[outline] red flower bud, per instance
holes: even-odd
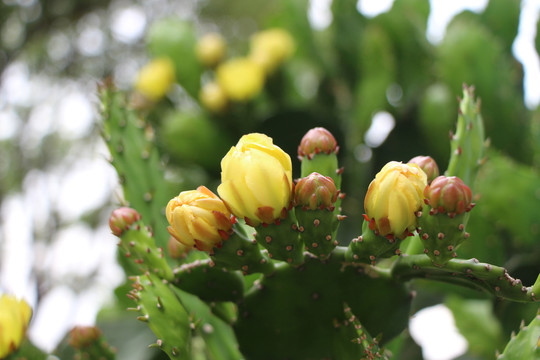
[[[435,178],[439,176],[439,169],[436,162],[432,157],[428,156],[417,156],[408,161],[409,164],[412,163],[416,164],[426,173],[428,184],[432,182]]]
[[[141,215],[134,209],[126,207],[122,207],[114,210],[111,215],[109,219],[109,225],[111,230],[114,235],[119,236],[133,224],[141,219]]]
[[[314,210],[318,208],[324,208],[333,209],[333,205],[336,201],[339,192],[336,188],[334,182],[331,177],[321,175],[321,174],[314,172],[306,177],[299,179],[295,187],[294,202],[295,206],[302,206]]]
[[[447,212],[450,216],[460,214],[471,209],[473,205],[471,202],[472,200],[472,194],[470,188],[459,178],[454,176],[450,177],[440,176],[433,180],[431,184],[426,187],[424,191],[424,195],[428,204],[432,207],[432,211],[442,213]]]
[[[309,158],[313,157],[313,155],[320,153],[324,153],[329,154],[333,152],[337,153],[339,149],[337,142],[333,135],[329,131],[321,127],[317,127],[310,130],[304,135],[298,148],[298,156],[301,160],[305,156]]]

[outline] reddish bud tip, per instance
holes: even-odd
[[[113,210],[109,219],[109,225],[112,232],[116,236],[120,237],[124,231],[129,229],[131,225],[140,220],[141,216],[136,210],[128,207],[123,207]]]
[[[298,156],[301,161],[305,157],[312,158],[312,156],[316,154],[323,153],[329,154],[333,152],[337,153],[338,149],[337,142],[334,137],[329,131],[321,127],[317,127],[310,130],[304,135],[298,148]]]
[[[428,184],[437,177],[439,176],[439,169],[437,164],[433,158],[429,156],[417,156],[412,158],[412,159],[408,161],[409,164],[413,163],[418,165],[425,173],[427,177]]]

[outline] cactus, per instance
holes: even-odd
[[[451,155],[448,167],[445,173],[446,176],[456,176],[463,180],[472,190],[474,187],[474,181],[479,168],[485,161],[485,142],[484,127],[480,110],[480,102],[474,98],[474,88],[463,85],[463,97],[460,101],[458,118],[456,131],[451,136]]]
[[[363,351],[362,359],[381,359],[388,360],[388,357],[384,354],[384,350],[379,347],[379,341],[371,336],[362,326],[357,317],[352,313],[350,308],[345,303],[344,309],[346,320],[345,325],[354,327],[358,334],[358,337],[352,340],[354,342],[361,346]]]
[[[134,272],[140,274],[148,272],[159,275],[159,277],[170,281],[173,277],[172,271],[164,257],[163,249],[157,247],[151,233],[142,221],[140,215],[130,208],[121,208],[113,211],[110,220],[111,229],[120,239],[118,245],[120,249],[120,254],[133,262],[132,269],[138,269]],[[115,223],[119,222],[120,217],[124,225],[121,231],[116,231]],[[133,214],[131,218],[124,214],[122,219],[124,213]],[[128,217],[128,221],[124,220]]]
[[[450,36],[436,49],[425,39],[427,0],[397,0],[391,10],[372,19],[342,9],[355,9],[356,1],[340,0],[331,3],[336,19],[328,30],[298,45],[301,54],[291,54],[291,42],[300,38],[281,29],[267,33],[280,36],[265,39],[263,29],[241,46],[230,42],[235,58],[219,53],[207,63],[203,76],[200,64],[192,68],[195,51],[191,24],[168,21],[152,28],[148,40],[151,54],[171,56],[177,67],[177,82],[195,99],[202,84],[200,102],[208,111],[184,107],[184,101],[162,101],[145,110],[156,129],[160,152],[181,167],[187,163],[202,174],[197,197],[185,189],[162,211],[169,198],[164,173],[147,126],[138,113],[128,108],[126,98],[110,86],[102,88],[104,135],[123,183],[128,204],[140,213],[124,212],[111,221],[111,229],[120,239],[120,254],[127,274],[137,274],[129,296],[137,302],[135,309],[158,337],[156,344],[172,358],[251,359],[386,359],[407,326],[412,311],[433,300],[413,297],[432,281],[474,289],[487,307],[507,301],[539,304],[540,277],[530,287],[531,274],[538,275],[535,260],[536,203],[531,204],[538,177],[524,156],[519,166],[495,150],[489,154],[494,160],[487,167],[486,133],[497,147],[517,157],[530,145],[528,136],[516,150],[507,145],[524,131],[507,122],[501,127],[509,132],[492,134],[501,120],[494,116],[499,110],[504,117],[514,111],[520,122],[523,108],[494,88],[493,70],[500,64],[502,84],[512,84],[507,59],[501,53],[514,22],[496,30],[492,15],[502,10],[493,3],[483,16],[461,15],[450,30]],[[284,130],[270,120],[280,119],[279,113],[298,114],[282,107],[292,104],[312,106],[304,118],[327,117],[345,134],[343,145],[321,125],[311,129],[293,145],[280,143],[295,136],[305,124],[297,118]],[[396,120],[396,127],[387,143],[371,150],[372,158],[356,156],[374,111],[387,110]],[[479,256],[489,251],[486,227],[505,240],[510,249],[521,241],[531,250],[528,258],[498,258],[492,265]],[[508,358],[535,335],[537,319],[510,342],[502,358]],[[454,85],[470,78],[478,80],[476,87],[490,109],[481,109],[473,86],[465,86],[458,107],[449,100],[457,90]],[[497,59],[485,69],[483,60],[471,65],[472,72],[463,64],[467,51],[483,49]],[[449,165],[445,172],[428,156],[390,161],[394,149],[409,157],[434,150]],[[169,239],[166,219],[175,242],[186,247],[172,253],[176,260],[165,258],[162,249]],[[204,88],[209,83],[224,94],[213,111]],[[457,127],[450,140],[450,156],[441,155],[450,123],[457,114]],[[296,71],[305,64],[311,71],[317,86],[306,86]],[[283,149],[297,149],[300,177],[294,181],[291,157]],[[318,46],[335,55],[313,60],[304,57]],[[465,253],[485,247],[476,258],[460,259],[456,250],[461,246]],[[369,186],[363,182],[379,162],[386,163]],[[354,47],[339,41],[356,28]],[[290,0],[281,0],[276,8],[300,8]],[[437,53],[441,58],[432,74],[428,65]],[[227,153],[230,134],[242,137]],[[504,185],[515,173],[519,175],[514,189]],[[438,302],[458,287],[443,287]],[[335,62],[346,64],[339,70],[324,74]],[[273,126],[275,141],[259,129]],[[456,24],[475,31],[472,40]],[[291,14],[280,22],[294,29]],[[230,132],[219,131],[229,123],[236,127]],[[341,187],[349,188],[353,196],[345,198]],[[237,49],[252,47],[245,57]],[[350,173],[339,166],[344,157]],[[180,66],[180,55],[186,55],[186,66]],[[463,76],[453,77],[455,65]],[[494,340],[482,350],[489,352]],[[221,163],[221,180],[216,170]]]
[[[130,108],[125,95],[117,90],[111,83],[105,82],[100,89],[100,95],[102,107],[103,128],[102,133],[111,154],[111,162],[117,171],[124,190],[124,195],[130,206],[138,210],[155,233],[156,243],[161,247],[166,247],[169,237],[166,230],[166,220],[163,216],[163,211],[170,195],[167,189],[159,156],[151,140],[153,129],[138,116],[134,109]]]
[[[196,295],[202,300],[207,301],[238,301],[243,297],[244,291],[244,283],[241,275],[236,272],[220,268],[215,267],[209,258],[205,260],[197,260],[191,263],[183,265],[175,270],[174,283],[178,288]]]
[[[523,322],[517,335],[513,334],[502,354],[497,357],[497,360],[530,359],[536,359],[540,357],[540,313],[535,316],[536,317],[526,327]]]
[[[133,284],[133,290],[128,294],[130,298],[136,302],[137,307],[130,309],[140,314],[137,319],[143,322],[147,323],[157,337],[156,343],[152,345],[161,349],[172,359],[185,359],[189,358],[191,349],[190,336],[191,338],[191,324],[189,315],[178,299],[175,294],[170,288],[168,283],[155,275],[146,272],[146,274],[132,278]]]

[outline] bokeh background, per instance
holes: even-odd
[[[123,282],[123,272],[116,263],[116,241],[110,233],[107,222],[111,210],[120,203],[122,197],[116,173],[108,161],[108,151],[100,136],[99,102],[97,96],[97,84],[106,77],[111,77],[120,89],[131,89],[138,70],[149,60],[143,40],[150,23],[173,14],[186,19],[194,19],[199,32],[213,30],[217,23],[231,37],[244,38],[258,29],[260,20],[256,6],[245,6],[252,2],[212,0],[182,1],[155,0],[143,1],[107,0],[1,0],[0,8],[0,292],[14,293],[27,299],[35,310],[29,336],[35,344],[47,351],[54,351],[72,325],[94,324],[101,309],[115,302],[114,289]],[[519,23],[519,31],[509,44],[517,68],[523,72],[523,86],[518,92],[528,110],[535,111],[540,101],[540,67],[535,42],[540,4],[538,0],[524,0],[517,18],[511,20]],[[411,326],[411,332],[419,326],[425,342],[425,359],[450,359],[464,352],[468,346],[455,330],[451,313],[444,306],[428,316],[432,320],[439,315],[438,324],[448,324],[427,330],[431,323],[422,323],[423,316],[418,315]],[[152,351],[131,353],[129,344],[151,343],[154,336],[127,315],[102,321],[112,343],[121,343],[119,358],[147,359]],[[426,35],[428,42],[436,46],[443,40],[448,23],[463,10],[482,13],[488,1],[459,1],[431,0]],[[396,127],[394,119],[387,111],[373,114],[371,126],[364,136],[364,143],[356,150],[359,161],[368,160],[373,150],[382,145]],[[310,0],[308,18],[314,31],[323,32],[334,22],[330,10],[332,0]],[[359,0],[356,10],[369,19],[392,8],[393,1]],[[399,100],[399,88],[388,88],[388,103]]]

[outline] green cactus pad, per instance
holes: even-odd
[[[364,220],[363,227],[362,236],[353,239],[349,244],[346,255],[347,260],[354,263],[369,263],[373,264],[378,260],[382,258],[387,258],[400,253],[399,249],[401,240],[397,238],[393,238],[389,239],[385,237],[377,235],[369,228],[369,223]]]
[[[243,276],[236,271],[229,271],[223,268],[219,268],[214,266],[210,259],[206,260],[198,261],[183,265],[174,271],[174,284],[179,288],[190,293],[197,295],[201,300],[208,301],[237,301],[243,297],[244,288]]]
[[[363,355],[362,359],[381,359],[388,360],[388,358],[385,354],[383,349],[379,347],[379,341],[371,336],[363,327],[358,319],[352,312],[350,307],[346,304],[344,304],[344,311],[346,318],[345,325],[353,327],[356,331],[358,336],[352,340],[353,343],[357,343],[362,349]]]
[[[411,297],[403,285],[388,279],[369,277],[362,267],[344,266],[344,250],[333,254],[327,262],[309,258],[299,267],[279,266],[272,275],[266,276],[246,294],[245,301],[239,304],[239,314],[235,329],[240,344],[240,348],[247,359],[313,359],[340,358],[361,359],[362,348],[350,341],[358,337],[356,329],[340,326],[346,319],[343,309],[343,301],[347,302],[356,316],[371,334],[382,335],[382,342],[387,341],[398,334],[407,326]]]
[[[271,224],[262,224],[256,227],[257,232],[255,238],[258,243],[267,250],[268,255],[271,259],[284,261],[293,265],[299,265],[303,260],[303,244],[299,236],[297,224],[294,217],[293,211],[289,211],[287,218],[281,220],[277,223]]]
[[[124,195],[130,206],[140,212],[145,221],[153,230],[158,246],[166,248],[169,238],[167,230],[167,221],[164,215],[164,209],[172,194],[168,193],[163,170],[157,150],[149,137],[150,129],[134,110],[130,108],[125,94],[120,92],[111,84],[107,83],[100,88],[100,97],[102,106],[103,130],[103,137],[106,142],[112,157],[111,162],[117,171],[124,191]]]
[[[456,257],[456,250],[470,235],[465,231],[468,215],[468,213],[464,213],[451,217],[444,213],[430,214],[430,205],[424,205],[422,214],[418,219],[419,231],[419,235],[425,248],[424,252],[429,256],[436,265],[443,266],[451,259]]]
[[[507,345],[503,353],[497,357],[497,360],[510,360],[533,359],[540,359],[540,311],[529,325],[522,327],[518,334],[512,337],[512,338]]]
[[[457,176],[467,185],[473,190],[474,184],[478,170],[485,160],[485,141],[483,120],[480,111],[480,101],[474,98],[474,87],[463,86],[463,98],[460,102],[456,132],[452,135],[451,142],[451,155],[448,167],[445,174],[447,176]]]
[[[217,268],[223,268],[231,271],[236,270],[240,270],[245,274],[260,273],[267,273],[273,271],[274,266],[268,258],[263,255],[256,241],[249,240],[241,227],[235,224],[233,228],[234,232],[227,239],[222,242],[221,247],[215,247],[210,255],[212,260]]]
[[[133,309],[141,314],[136,319],[147,323],[150,328],[158,338],[154,345],[162,350],[172,359],[186,359],[190,358],[191,346],[191,324],[189,315],[167,282],[152,274],[147,273],[141,276],[133,277],[133,289],[128,296],[136,301],[137,307]]]
[[[144,225],[141,220],[130,226],[129,230],[123,232],[120,238],[119,247],[120,253],[129,263],[130,259],[135,265],[130,267],[130,269],[138,269],[137,274],[143,274],[147,272],[155,274],[161,278],[168,280],[172,280],[173,276],[172,270],[169,266],[163,254],[163,249],[157,247],[151,233]]]
[[[192,323],[195,333],[203,339],[206,345],[206,350],[209,359],[222,360],[235,360],[244,359],[238,348],[238,344],[233,331],[229,324],[213,314],[211,307],[202,301],[196,296],[188,293],[177,288],[172,288],[188,311],[193,321]]]
[[[337,245],[337,242],[334,236],[339,225],[336,208],[332,210],[326,209],[318,209],[314,210],[306,209],[305,210],[300,207],[296,207],[295,213],[298,223],[298,228],[300,232],[300,236],[303,240],[307,251],[323,259],[328,257]]]

